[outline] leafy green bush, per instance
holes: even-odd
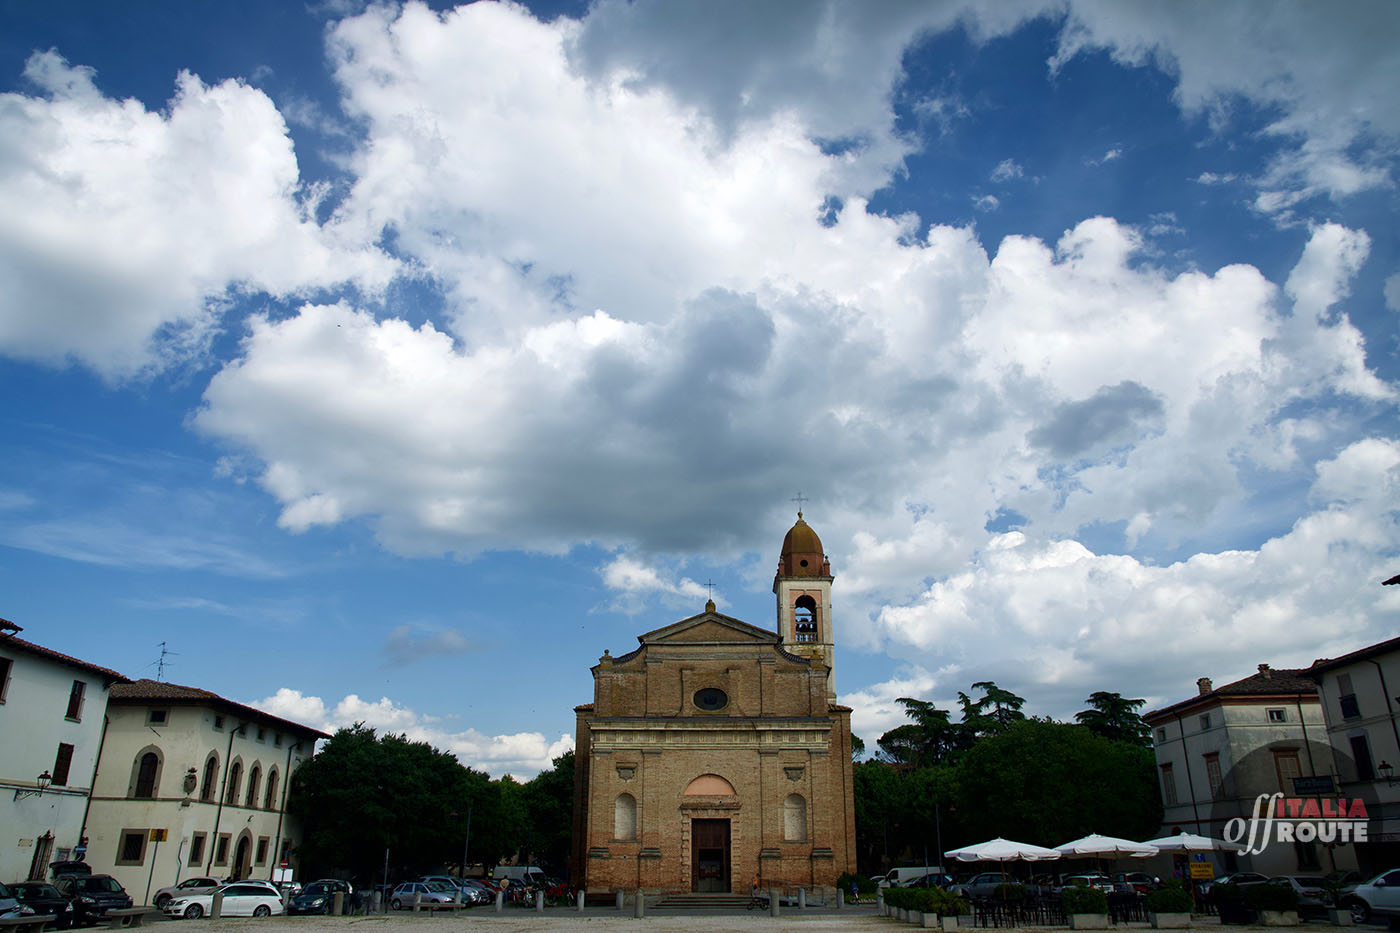
[[[1244,894],[1245,904],[1256,910],[1283,911],[1297,911],[1299,904],[1298,893],[1290,886],[1267,883],[1245,885]]]
[[[1211,886],[1209,894],[1211,899],[1217,902],[1243,902],[1244,890],[1240,885],[1233,883],[1216,883]]]
[[[893,907],[945,916],[956,916],[970,912],[970,905],[962,898],[948,891],[937,888],[887,888],[884,895],[886,903]]]
[[[1107,897],[1103,891],[1087,887],[1071,887],[1064,891],[1062,897],[1064,909],[1067,914],[1095,914],[1106,915],[1108,911]]]
[[[1161,914],[1168,913],[1191,913],[1193,906],[1191,895],[1185,889],[1181,882],[1177,880],[1172,880],[1165,883],[1161,889],[1151,892],[1146,896],[1145,905],[1148,911]]]

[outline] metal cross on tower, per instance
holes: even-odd
[[[790,500],[798,504],[798,517],[801,518],[803,513],[803,503],[810,500],[803,496],[800,490],[799,490],[796,496]]]

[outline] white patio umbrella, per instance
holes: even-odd
[[[998,837],[989,841],[945,852],[944,855],[963,861],[985,861],[1038,860],[1055,859],[1061,857],[1061,853],[1055,850],[1030,844],[1017,842]]]
[[[1001,863],[1002,880],[1005,885],[1005,862],[1015,860],[1034,861],[1056,859],[1061,856],[1056,850],[1030,844],[1013,841],[998,837],[989,841],[945,852],[944,855],[964,862],[981,861],[995,861]]]
[[[1064,857],[1113,857],[1126,856],[1145,858],[1157,855],[1160,848],[1150,843],[1140,843],[1125,839],[1097,834],[1091,834],[1079,839],[1055,847],[1055,851]]]
[[[1241,853],[1247,850],[1245,846],[1210,837],[1182,832],[1175,835],[1149,840],[1144,844],[1153,846],[1162,851],[1202,852],[1219,851]]]

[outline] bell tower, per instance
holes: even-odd
[[[820,539],[799,510],[797,521],[785,536],[772,590],[777,598],[777,629],[786,651],[807,658],[828,668],[827,688],[828,698],[834,702],[834,630],[831,608],[831,588],[833,577]]]

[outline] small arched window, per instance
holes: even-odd
[[[618,840],[634,840],[636,836],[636,800],[631,794],[623,793],[617,797],[615,803],[614,838]]]
[[[218,765],[218,757],[216,753],[211,753],[205,763],[200,791],[200,801],[211,802],[215,801]]]
[[[255,763],[249,774],[248,789],[245,804],[247,808],[256,808],[258,803],[258,794],[260,786],[261,776],[261,771],[260,766]]]
[[[225,803],[232,805],[236,805],[241,784],[242,768],[241,762],[235,762],[229,771],[227,792],[225,798]]]
[[[784,805],[784,839],[792,841],[804,841],[807,836],[807,830],[806,807],[804,798],[797,794],[791,794],[786,799]]]
[[[278,773],[275,767],[270,769],[268,777],[265,801],[265,809],[272,810],[277,808],[278,804],[277,794],[278,786]]]
[[[133,793],[134,797],[142,799],[153,799],[156,795],[160,765],[160,757],[153,750],[142,755],[139,759]]]

